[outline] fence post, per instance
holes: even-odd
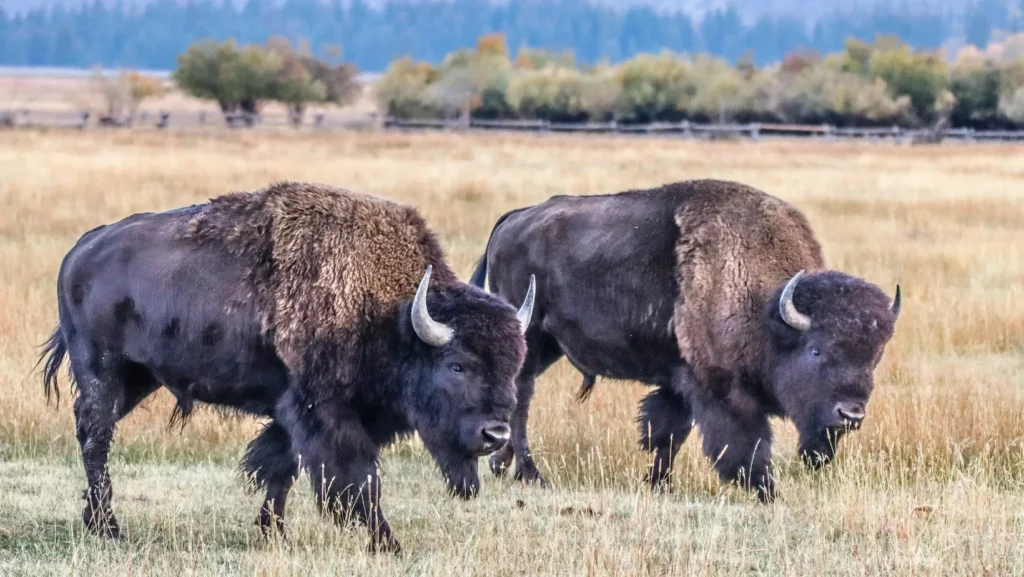
[[[753,141],[759,141],[760,123],[751,123],[749,126],[750,136]]]
[[[689,120],[684,120],[681,124],[683,131],[683,137],[687,139],[692,139],[693,135],[691,124]]]
[[[90,116],[90,111],[82,111],[81,114],[81,121],[78,128],[84,130],[88,124],[88,120]]]
[[[164,129],[168,127],[170,113],[163,110],[160,114],[160,118],[156,126],[159,129]]]

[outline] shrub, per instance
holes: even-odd
[[[1024,87],[1021,87],[1001,98],[998,107],[1000,113],[1013,122],[1017,124],[1024,124]]]
[[[691,63],[666,50],[658,55],[641,54],[620,66],[616,75],[621,92],[617,109],[622,120],[630,122],[677,121],[684,118],[687,106],[699,89],[692,68]]]
[[[440,72],[428,63],[414,61],[410,58],[404,57],[391,63],[386,71],[373,87],[373,94],[382,112],[387,115],[402,118],[427,117],[437,114],[426,102],[424,95],[427,86],[440,76]]]
[[[332,65],[311,55],[307,47],[293,48],[288,41],[280,38],[271,38],[265,46],[249,45],[239,48],[232,39],[221,43],[205,41],[194,44],[183,54],[178,57],[178,67],[174,73],[174,79],[184,91],[199,98],[216,100],[224,113],[244,112],[257,115],[263,102],[269,100],[279,101],[287,106],[293,122],[299,124],[309,103],[347,104],[354,100],[360,89],[356,79],[357,71],[354,66],[347,64]]]
[[[960,58],[951,72],[950,89],[956,101],[950,117],[952,124],[957,126],[980,125],[991,126],[999,121],[999,110],[1001,78],[1001,70],[994,62],[977,57]]]
[[[696,90],[688,102],[680,107],[688,111],[690,116],[698,119],[724,123],[734,121],[739,114],[754,115],[757,108],[755,102],[758,88],[752,78],[747,79],[740,70],[719,59],[701,55],[694,60],[692,68],[693,78],[696,83]]]
[[[938,55],[920,52],[911,52],[910,48],[905,46],[875,50],[871,56],[870,65],[871,75],[884,80],[892,97],[907,96],[917,118],[924,122],[934,122],[943,112],[948,111],[948,101],[949,97],[946,93],[948,78],[948,70],[944,62]]]
[[[137,113],[140,105],[144,100],[160,96],[165,92],[161,80],[145,76],[137,72],[120,71],[116,76],[108,77],[99,70],[95,70],[92,76],[92,84],[100,95],[103,102],[105,116],[117,122],[131,122]]]
[[[186,92],[199,98],[216,100],[224,113],[241,111],[252,114],[258,114],[261,102],[274,97],[273,87],[277,70],[265,50],[253,45],[238,48],[232,39],[219,44],[211,41],[204,41],[190,47],[186,53],[178,57],[178,67],[174,74],[175,81]]]
[[[508,90],[508,100],[521,117],[539,119],[557,122],[578,122],[605,117],[613,110],[615,103],[607,84],[614,84],[614,80],[607,75],[603,78],[583,73],[579,69],[550,65],[538,70],[523,70],[513,77]]]

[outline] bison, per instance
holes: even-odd
[[[736,481],[756,491],[762,503],[773,500],[770,415],[792,419],[799,430],[801,455],[813,469],[832,459],[838,438],[861,423],[873,385],[873,373],[891,336],[902,303],[898,284],[894,300],[866,281],[826,268],[820,246],[806,218],[794,207],[759,190],[735,182],[698,180],[598,196],[555,196],[540,204],[501,215],[470,281],[509,299],[522,299],[526,274],[536,274],[538,293],[534,314],[526,335],[528,350],[518,381],[510,442],[489,457],[493,474],[503,475],[515,457],[515,478],[545,484],[531,456],[527,438],[527,419],[536,377],[564,355],[585,377],[577,399],[585,400],[598,376],[639,381],[656,388],[642,400],[638,421],[642,448],[655,454],[645,478],[656,488],[669,480],[674,457],[696,421],[702,431],[704,451],[724,481]]]
[[[256,521],[265,534],[282,530],[286,498],[301,465],[308,472],[321,510],[342,523],[353,518],[369,528],[371,550],[401,550],[378,504],[377,462],[382,447],[417,431],[447,481],[450,492],[468,500],[478,492],[477,460],[507,442],[515,400],[514,381],[525,355],[525,336],[534,300],[533,280],[518,311],[501,299],[457,279],[434,235],[415,209],[376,197],[315,184],[281,182],[253,192],[232,192],[200,204],[159,213],[140,213],[85,233],[62,261],[57,281],[58,324],[41,355],[46,397],[57,390],[57,372],[66,355],[78,394],[74,404],[76,430],[88,483],[83,520],[90,531],[116,539],[121,531],[112,510],[107,457],[117,422],[162,385],[178,400],[172,418],[184,423],[196,402],[225,407],[270,419],[248,447],[241,468],[267,494]]]

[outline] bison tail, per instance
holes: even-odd
[[[484,253],[478,261],[475,269],[470,279],[470,284],[482,289],[485,287],[487,271],[487,253],[489,249],[490,242],[493,237],[495,231],[500,227],[503,222],[513,215],[529,207],[525,207],[512,210],[507,212],[497,219],[488,238]]]
[[[487,271],[486,252],[478,261],[469,282],[476,287],[483,289],[485,285]]]
[[[44,345],[36,366],[45,360],[43,371],[44,392],[48,403],[52,394],[56,397],[58,409],[60,401],[60,393],[57,381],[59,368],[67,355],[67,345],[62,334],[59,324],[54,330]],[[69,380],[73,381],[73,376],[69,370]]]

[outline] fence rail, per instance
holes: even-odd
[[[321,131],[378,128],[398,131],[457,130],[552,133],[613,134],[639,136],[679,136],[684,138],[709,139],[812,138],[822,140],[890,140],[898,142],[1024,142],[1024,130],[975,130],[970,128],[908,129],[896,126],[863,128],[820,125],[766,123],[728,124],[698,124],[685,121],[676,123],[660,122],[646,124],[606,123],[556,123],[540,120],[454,120],[379,118],[372,115],[356,116],[343,114],[311,113],[299,122],[283,114],[250,115],[240,114],[225,115],[211,111],[173,111],[143,112],[131,119],[120,119],[94,115],[87,112],[19,110],[0,110],[0,128],[24,126],[84,129],[88,128],[151,127],[160,129],[226,126],[245,129],[270,128],[284,129],[302,127]]]
[[[603,123],[553,123],[539,120],[519,121],[471,120],[467,123],[459,120],[419,120],[388,118],[383,123],[385,128],[400,130],[489,130],[539,132],[566,132],[635,135],[680,135],[685,137],[710,139],[729,138],[745,138],[755,140],[765,137],[816,138],[825,140],[850,139],[890,139],[903,142],[933,142],[947,140],[970,142],[975,141],[1024,141],[1024,130],[975,130],[970,128],[908,129],[896,126],[863,128],[820,125],[765,123],[731,124],[697,124],[686,121],[675,123],[626,124],[613,122]]]

